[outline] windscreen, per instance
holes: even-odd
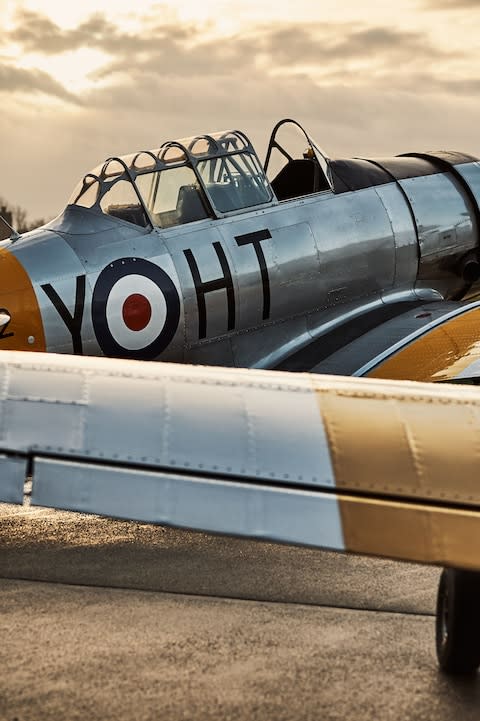
[[[208,194],[214,206],[219,212],[224,213],[267,203],[271,200],[271,192],[265,176],[254,155],[247,153],[239,153],[221,157],[213,158],[200,161],[197,166],[197,171],[200,175],[205,185]]]
[[[178,166],[159,171],[138,175],[136,180],[136,184],[155,226],[162,228],[166,228],[191,222],[209,217],[209,213],[203,198],[202,191],[192,168],[185,166]]]

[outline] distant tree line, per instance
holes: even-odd
[[[43,218],[30,221],[27,218],[27,211],[21,207],[12,205],[5,200],[0,195],[0,214],[7,222],[7,223],[21,234],[34,229],[42,225],[46,222]]]

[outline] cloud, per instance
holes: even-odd
[[[124,32],[100,13],[94,14],[75,28],[69,29],[62,28],[45,15],[29,10],[21,9],[16,12],[16,26],[7,36],[9,40],[19,44],[25,52],[33,52],[45,55],[54,55],[87,47],[100,49],[109,54],[131,54],[136,55],[149,50],[153,51],[164,41],[186,40],[195,31],[186,26],[179,26],[173,23],[163,24],[158,21],[146,25],[144,30],[138,34]]]
[[[0,62],[0,92],[42,93],[72,103],[78,104],[80,101],[70,93],[57,81],[48,74],[40,70],[34,69],[28,69],[15,67],[9,64]]]
[[[397,61],[400,56],[406,59],[433,58],[447,57],[452,54],[433,45],[423,33],[396,30],[388,27],[367,27],[338,24],[318,24],[282,27],[277,29],[265,30],[264,43],[273,58],[287,65],[293,62],[314,62],[318,64],[333,60],[344,61],[370,59],[376,62],[394,57]]]
[[[241,34],[223,37],[206,32],[205,26],[182,24],[153,12],[148,16],[137,16],[139,32],[126,31],[101,14],[93,15],[74,28],[61,28],[43,14],[21,9],[16,16],[16,25],[7,38],[17,43],[24,54],[35,53],[52,56],[86,47],[102,50],[107,59],[89,77],[95,87],[82,93],[82,101],[88,106],[97,105],[117,110],[126,107],[157,107],[157,95],[178,107],[187,95],[197,103],[226,102],[249,82],[257,81],[283,92],[286,77],[302,75],[303,88],[307,77],[316,91],[332,85],[382,90],[396,88],[400,91],[416,88],[426,93],[449,92],[447,83],[452,82],[455,63],[464,63],[455,86],[455,92],[469,94],[475,88],[468,74],[468,65],[474,60],[461,52],[435,45],[425,32],[404,30],[389,26],[370,26],[364,23],[275,23],[252,26]],[[48,79],[38,71],[38,89],[46,93],[48,84],[52,94],[71,100],[71,96],[52,78]],[[35,75],[32,71],[30,88],[34,88]],[[246,102],[251,104],[248,93],[244,90]],[[441,64],[449,64],[447,73]]]
[[[477,0],[424,0],[424,7],[431,10],[460,10],[465,9],[476,10],[480,9],[480,6]]]
[[[253,99],[253,88],[259,88],[258,102],[261,107],[272,90],[281,96],[292,91],[292,103],[297,104],[300,98],[311,93],[319,95],[330,87],[344,87],[346,93],[355,88],[370,92],[395,90],[428,94],[451,91],[447,83],[448,76],[440,70],[442,61],[455,62],[458,54],[435,47],[421,32],[407,32],[385,27],[371,27],[318,23],[309,25],[256,27],[241,36],[206,40],[197,29],[191,28],[187,38],[168,37],[145,50],[140,44],[136,56],[120,47],[110,62],[105,63],[94,75],[95,79],[107,82],[109,86],[87,92],[86,99],[88,105],[115,108],[179,107],[189,99],[194,108],[208,104],[211,109],[240,97],[251,107],[257,107]],[[455,85],[455,92],[470,93],[471,79],[463,76]],[[351,69],[360,62],[360,69]]]
[[[423,33],[399,31],[391,28],[318,23],[293,26],[279,25],[254,27],[242,36],[206,39],[199,29],[191,27],[188,36],[177,37],[166,34],[162,41],[150,45],[148,37],[132,52],[118,43],[111,60],[100,67],[91,77],[109,87],[89,92],[86,97],[87,103],[113,107],[131,105],[138,108],[156,106],[155,97],[163,98],[162,107],[171,102],[176,107],[189,96],[194,105],[227,101],[240,92],[252,107],[250,85],[256,82],[283,94],[287,77],[293,77],[301,94],[308,85],[318,92],[331,85],[383,90],[397,87],[401,90],[423,85],[421,77],[416,81],[419,69],[433,79],[444,76],[438,69],[442,61],[456,61],[457,54],[435,47]],[[440,86],[432,81],[423,84],[427,93],[436,92]]]
[[[269,132],[279,117],[296,117],[332,155],[379,155],[437,147],[453,147],[479,154],[477,58],[471,48],[453,52],[448,45],[436,45],[430,32],[361,23],[311,23],[256,25],[228,37],[214,36],[205,26],[181,24],[157,14],[138,18],[139,32],[128,31],[98,13],[73,28],[63,29],[42,14],[24,11],[18,13],[14,30],[0,38],[0,44],[14,41],[25,58],[31,53],[49,58],[86,47],[102,49],[104,59],[92,76],[92,87],[80,93],[81,104],[53,77],[42,70],[14,68],[12,62],[0,56],[0,87],[10,93],[8,106],[0,117],[0,165],[13,190],[2,194],[27,208],[32,216],[50,215],[61,209],[77,180],[106,157],[159,146],[165,140],[231,127],[247,131],[262,156]],[[20,157],[34,178],[46,168],[53,168],[51,180],[29,192],[28,180],[15,171]],[[30,93],[42,93],[70,102],[70,109],[28,102]],[[10,147],[17,147],[14,165],[11,156]],[[29,139],[34,136],[38,140],[33,151]]]
[[[155,67],[157,71],[183,75],[187,66],[190,73],[208,72],[223,74],[231,68],[244,68],[262,60],[271,61],[278,67],[288,67],[294,62],[307,62],[319,65],[328,61],[344,61],[367,58],[377,60],[392,58],[433,58],[450,57],[451,53],[433,45],[424,33],[398,30],[388,27],[338,23],[282,23],[253,26],[249,32],[227,37],[217,37],[205,41],[205,27],[163,21],[157,17],[143,17],[143,29],[137,35],[123,31],[99,13],[72,29],[62,29],[43,14],[21,9],[16,16],[16,26],[7,37],[21,46],[23,51],[52,55],[87,47],[99,49],[113,58],[112,64],[105,66],[103,76],[133,67]]]
[[[107,63],[94,74],[95,79],[104,79],[115,74],[124,73],[126,77],[134,79],[147,75],[167,77],[173,80],[179,77],[190,77],[193,84],[200,77],[215,77],[242,74],[254,68],[259,50],[254,39],[217,40],[209,42],[201,41],[188,45],[168,37],[148,51],[144,49],[136,57],[125,51],[118,52],[112,62]]]
[[[81,47],[97,45],[110,36],[114,40],[117,31],[116,27],[105,19],[102,15],[94,15],[75,29],[62,29],[46,16],[38,13],[22,9],[16,13],[16,28],[8,34],[10,40],[19,44],[25,52],[34,52],[46,55],[53,55],[77,49]]]
[[[297,96],[305,95],[307,86],[317,95],[332,87],[345,87],[348,93],[354,88],[367,92],[412,91],[428,95],[450,92],[469,94],[476,92],[476,83],[468,74],[468,56],[434,44],[426,33],[383,26],[369,26],[363,23],[275,23],[253,26],[241,34],[225,37],[209,35],[203,26],[181,24],[154,14],[137,19],[142,28],[136,33],[127,32],[100,14],[93,15],[75,28],[64,29],[40,13],[20,9],[16,16],[16,25],[8,37],[20,45],[23,53],[33,52],[51,56],[89,46],[103,51],[108,57],[90,76],[93,87],[80,95],[85,107],[119,111],[126,107],[148,113],[150,108],[181,108],[188,99],[193,107],[208,105],[210,109],[240,96],[249,106],[253,107],[252,86],[259,89],[259,105],[270,88],[281,95],[292,92],[297,83]],[[11,79],[10,89],[35,89],[72,101],[73,97],[53,78],[40,71],[19,71],[16,85]],[[455,75],[451,68],[463,61],[465,65]],[[442,63],[449,64],[449,72],[444,71]]]

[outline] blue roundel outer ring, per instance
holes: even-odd
[[[105,355],[111,357],[118,357],[142,360],[153,360],[167,347],[175,335],[180,318],[180,299],[176,288],[172,280],[165,271],[153,263],[144,259],[126,257],[114,261],[104,268],[98,277],[93,291],[91,312],[94,331],[98,344]],[[167,310],[166,320],[157,337],[147,346],[136,350],[126,349],[115,340],[110,330],[107,315],[107,303],[109,295],[116,282],[122,278],[131,274],[142,275],[154,282],[158,287],[164,296]]]

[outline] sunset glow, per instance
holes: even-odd
[[[59,210],[79,176],[107,156],[159,145],[163,140],[228,127],[239,127],[250,135],[261,155],[273,123],[283,116],[297,117],[332,155],[384,154],[446,146],[480,154],[478,102],[480,46],[474,18],[480,9],[472,0],[409,0],[393,5],[375,0],[315,3],[308,0],[267,2],[214,0],[181,3],[136,1],[64,3],[59,0],[5,0],[0,5],[0,21],[4,30],[0,42],[0,88],[3,112],[0,121],[2,140],[0,155],[4,180],[0,195],[24,205],[32,215],[52,215]],[[49,182],[35,183],[36,173],[47,174]],[[28,164],[29,174],[20,172]]]

